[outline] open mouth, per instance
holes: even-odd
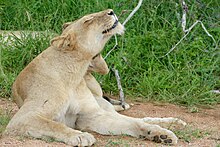
[[[116,27],[118,23],[118,20],[116,20],[112,26],[112,27],[107,29],[102,32],[103,34],[107,33]]]

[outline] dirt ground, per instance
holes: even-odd
[[[131,109],[121,112],[122,114],[134,117],[176,117],[181,119],[188,123],[187,127],[179,131],[175,131],[179,139],[178,145],[175,147],[215,147],[220,146],[220,105],[215,106],[211,109],[196,109],[196,112],[194,113],[188,108],[183,107],[170,104],[147,103],[137,102],[133,101]],[[108,147],[112,146],[133,147],[139,146],[144,147],[161,147],[161,146],[165,147],[166,145],[159,144],[146,140],[133,138],[128,136],[105,136],[94,133],[91,133],[96,137],[97,141],[94,147],[101,147],[105,146]],[[15,147],[19,146],[26,147],[55,147],[68,146],[62,143],[33,139],[24,138],[20,137],[14,138],[10,138],[0,138],[0,146],[6,146]],[[11,116],[12,116],[16,113],[18,109],[15,104],[9,101],[4,99],[0,99],[0,109],[8,113],[9,111]]]

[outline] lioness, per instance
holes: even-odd
[[[176,144],[177,138],[174,133],[157,125],[147,124],[141,119],[128,117],[112,111],[107,111],[100,107],[87,85],[84,78],[93,57],[102,51],[104,46],[111,36],[117,33],[123,33],[124,27],[120,23],[112,10],[110,9],[97,13],[87,15],[70,24],[63,32],[60,36],[53,39],[50,46],[33,60],[18,76],[13,85],[13,89],[14,96],[25,97],[24,103],[17,113],[13,117],[6,128],[5,134],[12,135],[25,135],[39,138],[50,137],[70,145],[90,146],[95,143],[95,138],[90,134],[86,132],[80,132],[87,130],[107,135],[112,134],[116,135],[127,134],[136,137],[143,137],[158,142]]]
[[[90,90],[93,95],[96,99],[100,106],[101,107],[106,110],[109,111],[120,111],[125,110],[130,108],[130,107],[126,102],[125,104],[125,108],[122,107],[119,101],[107,98],[109,99],[108,101],[103,98],[103,93],[101,87],[98,82],[91,73],[94,72],[96,72],[103,75],[107,74],[109,71],[109,69],[105,61],[101,55],[102,54],[97,54],[92,60],[88,68],[88,70],[84,77],[85,83],[86,81],[87,86]],[[24,101],[26,97],[22,97],[18,95],[15,95],[17,93],[14,93],[14,99],[15,102],[19,108],[24,104]],[[110,105],[109,103],[113,101],[115,104]]]
[[[97,97],[97,93],[99,96],[102,95],[102,91],[100,86],[99,84],[94,78],[91,74],[91,72],[96,72],[100,74],[107,74],[109,71],[108,67],[105,61],[101,55],[102,54],[97,54],[93,59],[88,69],[87,73],[84,77],[85,81],[89,87],[89,88],[94,95],[97,99],[97,100],[103,108],[106,108],[105,102],[107,102],[105,100],[101,100],[99,99],[100,97]],[[5,39],[3,39],[6,44],[7,45],[11,45],[14,41],[14,37],[16,38],[23,39],[27,39],[24,37],[30,37],[35,38],[39,36],[46,35],[50,35],[50,37],[58,35],[50,31],[6,31],[0,30],[0,36],[1,36]],[[113,105],[115,110],[117,111],[121,111],[126,110],[130,108],[129,104],[125,103],[125,107],[123,108],[120,101],[108,98],[109,97],[103,96],[101,97],[103,98],[104,98]],[[14,95],[14,100],[19,108],[23,105],[25,97],[15,96]],[[63,23],[62,30],[63,30],[73,22],[68,22],[64,24]]]

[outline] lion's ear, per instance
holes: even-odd
[[[69,50],[69,51],[74,49],[75,44],[75,40],[73,35],[68,34],[66,35],[56,37],[51,40],[51,46],[53,46],[59,49],[64,50]]]
[[[68,27],[72,22],[66,22],[68,23],[64,23],[62,26],[62,31]]]
[[[89,16],[85,17],[84,23],[91,23],[94,17],[93,16],[87,17]]]

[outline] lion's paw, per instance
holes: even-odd
[[[75,146],[92,146],[96,141],[96,140],[93,135],[86,132],[82,133],[78,135],[76,135],[70,138],[69,142],[66,144],[69,144]]]
[[[174,133],[168,130],[164,130],[164,131],[159,132],[154,135],[153,134],[152,140],[155,142],[159,143],[172,144],[177,144],[178,139]]]
[[[151,127],[145,128],[148,130],[142,129],[141,129],[142,131],[145,130],[143,133],[144,134],[139,136],[142,138],[146,138],[153,141],[157,143],[172,144],[177,144],[178,139],[175,134],[171,131],[160,127],[161,126],[154,125],[149,126]]]

